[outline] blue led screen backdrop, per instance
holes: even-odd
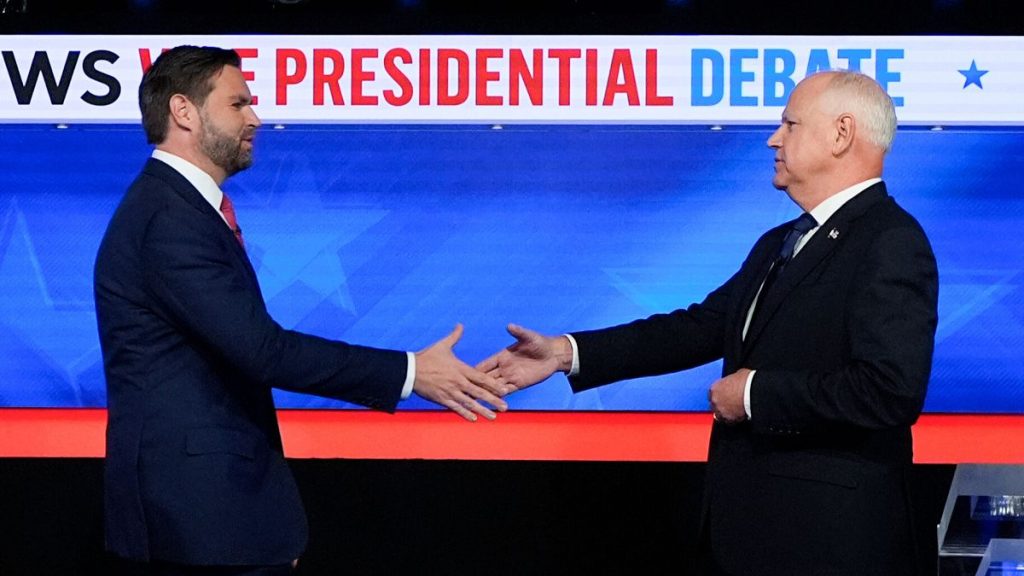
[[[799,214],[796,206],[771,186],[772,152],[765,146],[770,127],[602,126],[353,126],[263,127],[257,139],[256,164],[227,182],[270,312],[283,326],[361,344],[418,351],[463,322],[467,331],[456,353],[472,364],[511,342],[503,327],[510,321],[550,333],[612,325],[697,302],[735,271],[760,233]],[[138,125],[74,125],[65,129],[39,125],[0,125],[0,407],[100,407],[106,401],[90,283],[94,256],[108,218],[150,151]],[[886,168],[890,193],[922,222],[933,243],[940,270],[939,323],[935,358],[926,411],[1024,413],[1024,385],[1019,364],[1024,352],[1024,251],[1020,235],[1024,227],[1024,133],[1019,129],[950,129],[938,131],[902,129]],[[561,376],[509,398],[513,409],[705,411],[707,388],[722,368],[716,363],[683,373],[625,382],[574,395]],[[279,407],[333,408],[348,404],[278,391]],[[414,397],[403,408],[428,408],[428,404]]]

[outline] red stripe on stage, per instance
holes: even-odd
[[[711,421],[708,413],[521,412],[501,414],[497,422],[468,423],[451,413],[434,411],[408,412],[390,415],[366,411],[282,410],[279,415],[287,455],[296,458],[416,459],[635,461],[705,461]],[[916,463],[1003,463],[1024,464],[1024,415],[939,415],[923,415],[914,429]],[[0,409],[0,457],[103,457],[106,411],[102,409]]]

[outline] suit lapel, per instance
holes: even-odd
[[[757,264],[756,272],[742,289],[743,296],[738,311],[737,324],[739,328],[734,335],[735,350],[744,350],[743,328],[748,314],[759,289],[770,271],[774,260],[774,255],[778,254],[785,235],[785,227],[779,227],[774,238],[767,240],[761,254],[755,260]]]
[[[245,271],[252,283],[259,289],[258,280],[247,254],[232,232],[225,224],[221,216],[187,179],[167,164],[156,159],[150,158],[144,167],[143,172],[166,182],[187,202],[197,210],[210,222],[211,234],[220,234],[230,239],[229,245],[239,264]]]
[[[781,305],[795,288],[801,284],[807,277],[839,244],[846,236],[852,222],[872,205],[888,196],[884,183],[878,183],[866,189],[845,204],[824,223],[820,226],[814,235],[786,267],[785,271],[777,278],[772,288],[758,303],[758,310],[743,342],[742,350],[748,351],[774,317]],[[769,257],[752,292],[756,293],[762,282],[773,259]],[[749,309],[753,296],[749,297],[742,309],[744,316]],[[781,246],[781,236],[776,247]]]

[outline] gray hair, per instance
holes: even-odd
[[[838,112],[848,112],[853,114],[865,138],[886,153],[890,151],[895,135],[897,122],[894,105],[891,98],[874,79],[860,72],[847,70],[829,71],[831,78],[826,88],[826,92],[830,97],[831,106]]]

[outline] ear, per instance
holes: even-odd
[[[175,126],[184,131],[194,131],[199,123],[198,110],[194,105],[187,97],[181,94],[174,94],[169,101],[169,110],[170,122]]]
[[[834,123],[835,133],[835,137],[832,146],[832,156],[839,157],[845,154],[853,145],[856,132],[856,122],[854,116],[848,113],[844,113],[837,118]]]

